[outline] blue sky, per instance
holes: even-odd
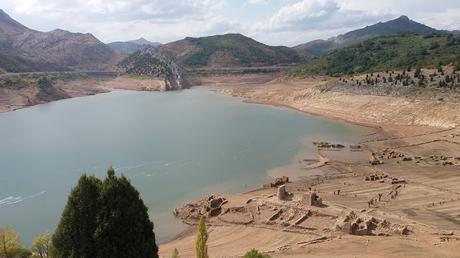
[[[325,39],[358,28],[381,21],[385,21],[406,14],[412,19],[439,29],[460,29],[460,0],[440,0],[434,1],[410,0],[259,0],[94,0],[0,0],[0,8],[25,25],[35,30],[48,31],[59,28],[75,32],[92,33],[104,42],[135,39],[141,37],[164,43],[190,36],[203,36],[233,32],[241,33],[254,38],[266,44],[291,46],[316,39]]]

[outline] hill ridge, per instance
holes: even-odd
[[[294,47],[300,54],[307,55],[311,55],[317,57],[321,57],[335,49],[339,49],[348,46],[359,43],[367,39],[368,39],[380,36],[390,35],[400,33],[416,33],[424,35],[435,33],[445,34],[446,33],[455,33],[447,31],[438,30],[413,20],[411,20],[407,15],[403,15],[397,18],[383,22],[380,22],[358,29],[324,40],[314,40]]]

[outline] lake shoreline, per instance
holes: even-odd
[[[89,96],[119,90],[146,91],[165,91],[165,84],[164,80],[158,78],[142,77],[124,75],[113,77],[88,77],[57,81],[44,90],[37,86],[4,88],[0,88],[0,113],[10,112],[37,105],[70,98]],[[277,74],[244,74],[242,75],[221,75],[199,76],[194,76],[190,78],[190,87],[194,87],[206,85],[236,85],[259,84],[268,82],[274,79]]]
[[[377,167],[371,165],[372,158],[387,152],[390,146],[397,151],[429,158],[427,150],[418,146],[429,145],[460,134],[460,130],[456,127],[460,120],[454,116],[435,116],[430,120],[425,119],[433,112],[448,114],[460,110],[457,104],[447,102],[440,110],[440,105],[427,101],[412,102],[395,97],[367,96],[317,92],[315,88],[327,82],[322,78],[312,80],[296,81],[274,81],[270,83],[245,87],[229,87],[215,91],[222,94],[240,98],[243,102],[287,108],[311,115],[368,128],[373,131],[356,143],[362,148],[353,160],[345,151],[320,152],[326,156],[327,163],[315,169],[322,173],[309,176],[307,171],[305,177],[286,184],[287,190],[296,196],[305,194],[313,186],[326,203],[326,208],[309,207],[306,211],[321,214],[318,218],[312,216],[312,222],[304,221],[305,228],[313,228],[304,232],[300,229],[285,227],[291,224],[275,219],[272,224],[266,222],[269,213],[261,214],[252,212],[255,201],[257,210],[267,205],[288,212],[299,205],[276,201],[276,188],[259,188],[248,192],[224,195],[229,202],[222,207],[230,213],[207,218],[210,234],[209,251],[212,256],[232,255],[241,256],[249,249],[255,248],[274,257],[302,257],[307,254],[320,257],[324,255],[388,257],[392,255],[388,250],[404,240],[404,244],[396,251],[401,255],[413,255],[413,252],[429,253],[433,256],[454,257],[456,248],[460,247],[459,241],[440,248],[433,248],[431,243],[438,241],[437,235],[442,235],[445,229],[454,230],[453,235],[460,234],[460,227],[453,224],[445,228],[446,220],[432,215],[423,218],[409,217],[403,213],[410,207],[422,210],[427,208],[418,204],[419,198],[437,199],[436,194],[421,194],[417,191],[419,182],[424,182],[427,191],[434,184],[439,184],[437,179],[428,177],[441,169],[454,181],[460,181],[455,171],[460,162],[454,162],[447,167],[431,162],[423,166],[423,175],[419,172],[421,168],[412,156],[408,158],[411,162],[400,163],[402,159],[384,161]],[[392,232],[383,238],[370,235],[358,237],[329,230],[334,220],[319,219],[329,216],[338,218],[351,209],[364,218],[367,214],[399,226],[411,225],[409,237],[402,237]],[[381,191],[382,183],[371,186],[362,179],[375,173],[379,171],[394,178],[411,178],[410,182],[404,180],[404,188],[409,182],[409,187],[401,193],[403,199],[399,201],[389,200],[368,210],[366,201]],[[172,240],[160,244],[160,256],[166,256],[176,247],[184,256],[193,256],[194,231],[191,225],[187,231]],[[355,96],[359,104],[365,98],[370,108],[377,108],[373,114],[369,114],[359,106],[353,104]],[[189,217],[188,210],[180,208],[178,214],[187,224],[194,225],[195,221]],[[460,155],[460,149],[454,146],[437,147],[452,156]],[[389,111],[386,106],[394,102],[407,104],[393,106],[391,121],[381,114]],[[364,238],[379,245],[360,244],[358,238]],[[207,203],[201,200],[184,205],[197,205],[198,209]],[[252,220],[237,212],[245,207]],[[445,195],[451,191],[450,185],[438,190]],[[409,113],[410,116],[397,116],[398,112]],[[335,189],[341,189],[343,193],[337,196]],[[314,230],[320,225],[326,228]],[[401,208],[397,202],[404,202]],[[292,215],[300,221],[298,215]],[[382,180],[385,186],[388,181]],[[460,144],[454,140],[454,144]]]

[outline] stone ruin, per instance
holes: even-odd
[[[280,177],[276,178],[271,182],[267,183],[262,186],[265,188],[270,188],[277,187],[282,185],[286,185],[284,184],[289,183],[289,177],[285,176]]]
[[[349,147],[351,151],[363,151],[363,149],[361,145],[350,145]]]
[[[333,230],[337,231],[341,231],[346,234],[355,235],[372,235],[387,236],[395,234],[404,235],[408,235],[410,232],[408,225],[401,225],[392,223],[384,219],[382,220],[374,217],[367,214],[357,212],[352,210],[345,213],[343,216],[339,217],[333,227]]]
[[[378,181],[382,183],[385,182],[386,179],[388,179],[391,184],[405,184],[408,182],[404,179],[399,178],[395,177],[392,177],[386,174],[370,174],[372,175],[365,176],[364,179],[366,181]]]
[[[323,205],[322,203],[322,199],[315,193],[317,192],[312,192],[308,194],[304,194],[302,198],[302,203],[304,203],[308,205],[309,206],[314,206],[319,207]]]
[[[292,200],[293,194],[294,193],[291,193],[287,192],[286,187],[286,185],[282,185],[278,187],[277,194],[278,200],[283,201]]]
[[[219,216],[222,212],[222,206],[228,202],[227,198],[221,197],[215,197],[214,195],[210,195],[210,196],[199,201],[195,203],[189,203],[180,208],[173,209],[173,214],[177,217],[184,219],[198,220],[202,215],[208,218],[213,217]]]
[[[367,181],[378,181],[388,178],[388,175],[384,174],[370,174],[372,175],[365,176],[364,180]]]
[[[319,149],[342,149],[347,147],[341,144],[335,144],[327,142],[313,142],[314,145]]]

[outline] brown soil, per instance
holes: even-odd
[[[204,85],[221,84],[261,84],[269,82],[276,78],[279,75],[276,73],[269,73],[265,74],[256,74],[234,75],[221,75],[199,76],[193,76],[188,78],[188,81],[194,86]]]
[[[245,101],[285,106],[306,112],[374,127],[376,132],[367,135],[353,147],[347,146],[340,150],[318,150],[323,164],[314,167],[314,161],[319,157],[301,157],[296,164],[306,172],[299,180],[286,184],[287,191],[293,194],[281,202],[277,197],[277,188],[265,188],[246,193],[222,196],[225,202],[215,202],[216,196],[187,204],[175,211],[176,215],[188,224],[195,225],[200,214],[206,215],[210,233],[208,245],[210,257],[240,257],[248,250],[255,248],[274,257],[457,257],[460,246],[460,131],[456,126],[460,123],[460,105],[455,103],[407,100],[403,98],[359,95],[355,96],[343,93],[322,92],[316,86],[326,83],[327,77],[300,81],[277,81],[262,85],[246,87],[234,87],[221,90],[222,93],[244,98]],[[195,232],[189,230],[179,238],[160,245],[160,257],[169,257],[175,247],[183,257],[194,257]],[[303,196],[316,192],[322,199],[322,205],[310,206]],[[313,162],[313,169],[304,166],[304,160]]]

